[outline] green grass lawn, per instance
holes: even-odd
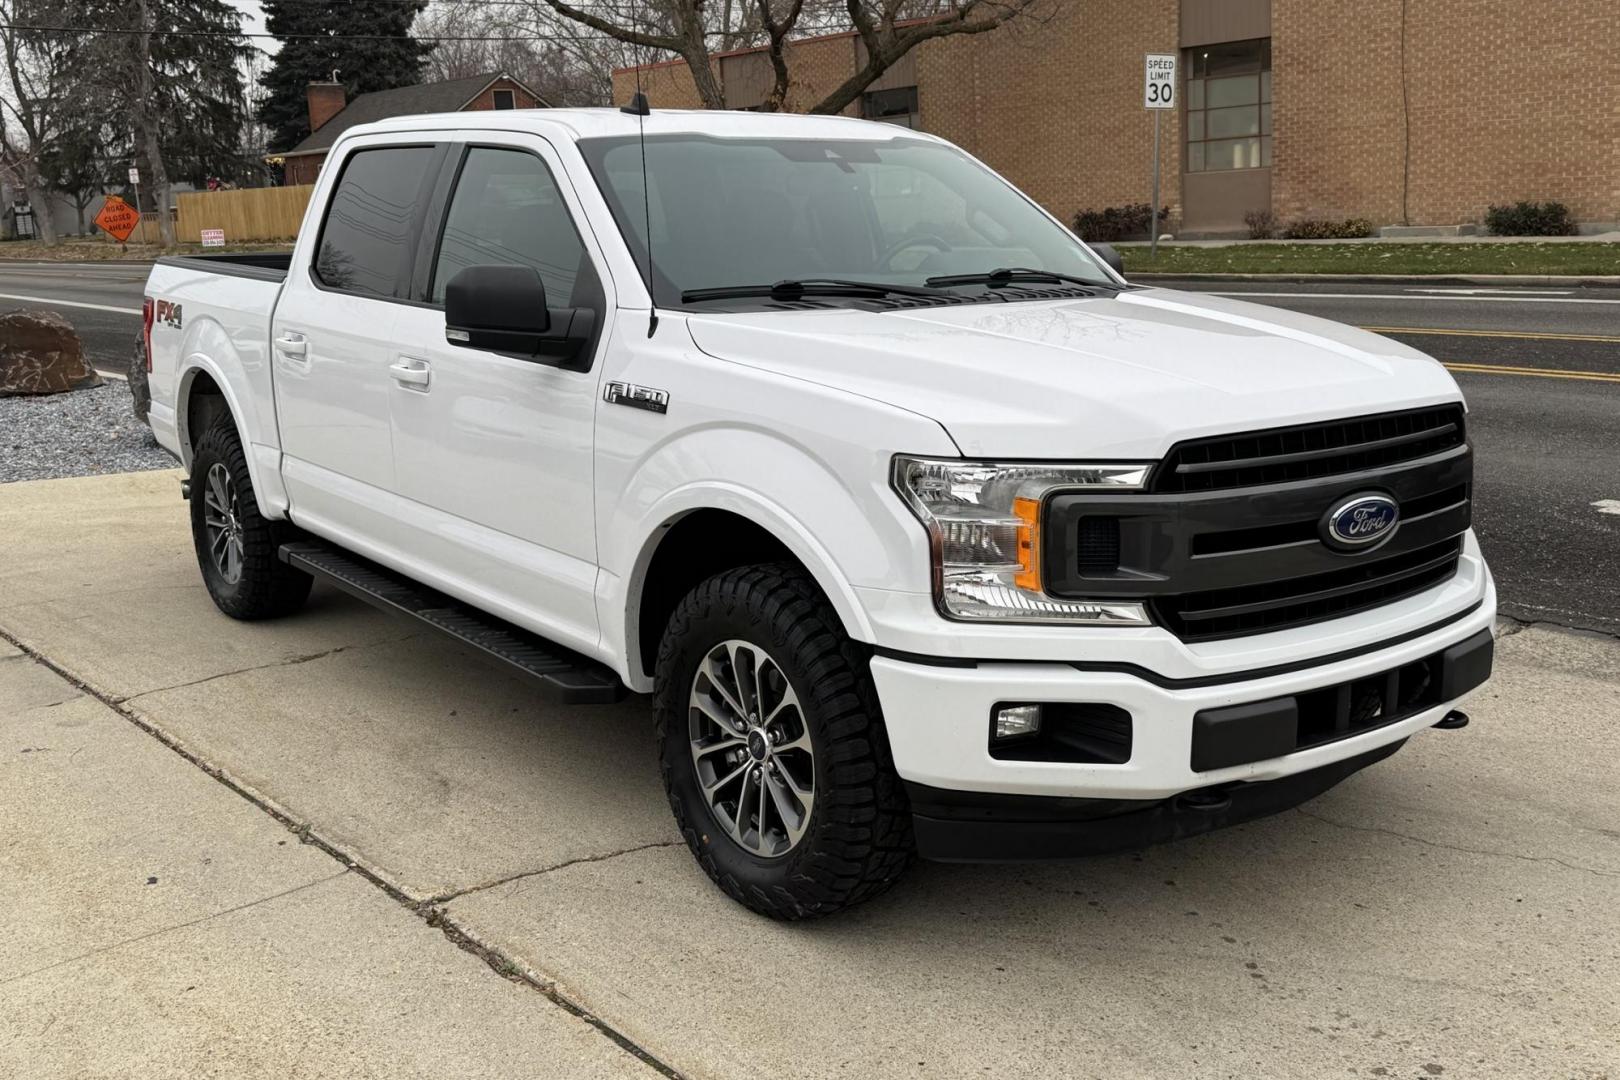
[[[1620,243],[1601,242],[1537,243],[1468,243],[1244,244],[1222,247],[1191,247],[1161,246],[1155,260],[1145,245],[1120,247],[1127,273],[1237,273],[1312,274],[1329,273],[1410,275],[1481,274],[1620,276]]]

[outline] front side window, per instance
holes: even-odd
[[[401,295],[405,265],[415,245],[414,220],[424,195],[424,181],[436,153],[431,146],[364,149],[352,154],[345,164],[323,222],[314,265],[315,277],[328,288],[390,299]]]
[[[647,137],[645,188],[641,149],[634,137],[583,140],[578,144],[640,268],[647,265],[648,217],[652,235],[652,290],[657,304],[675,306],[684,292],[787,280],[845,279],[924,287],[930,278],[1021,268],[1059,272],[1113,288],[1112,280],[1069,230],[1050,219],[1023,195],[953,146],[901,135],[887,140],[753,139],[681,134]]]
[[[478,265],[517,265],[534,267],[544,282],[551,307],[573,306],[571,298],[585,252],[554,178],[543,161],[526,151],[478,147],[468,150],[447,214],[432,280],[431,299],[442,304],[447,284],[463,268]]]
[[[1270,39],[1254,40],[1203,46],[1188,50],[1186,101],[1187,147],[1187,172],[1197,172],[1270,167],[1272,159],[1272,91]]]

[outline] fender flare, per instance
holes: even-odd
[[[624,676],[633,689],[647,689],[640,649],[639,617],[647,572],[670,527],[689,514],[703,509],[731,512],[755,524],[779,541],[805,568],[835,610],[846,633],[855,640],[872,644],[876,634],[862,603],[830,551],[793,512],[756,490],[724,480],[695,481],[667,493],[650,509],[637,533],[644,538],[625,576],[623,606]]]
[[[199,373],[207,374],[220,391],[231,419],[243,444],[245,458],[260,512],[268,519],[280,519],[286,516],[286,499],[277,474],[270,483],[265,470],[277,468],[276,460],[260,461],[260,449],[243,429],[244,412],[238,392],[226,375],[221,365],[204,353],[187,352],[181,363],[175,409],[175,427],[183,468],[189,473],[192,463],[192,449],[196,433],[190,432],[190,409],[193,387]],[[279,459],[279,450],[269,449],[272,458]]]

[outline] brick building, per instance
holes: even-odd
[[[494,72],[456,80],[423,84],[357,95],[352,101],[346,101],[344,86],[335,82],[311,82],[306,91],[311,133],[292,149],[275,153],[266,158],[271,164],[285,164],[284,183],[290,185],[313,183],[331,147],[343,132],[361,124],[399,116],[426,113],[548,107],[548,103],[521,82],[504,73]]]
[[[1377,224],[1449,225],[1479,221],[1489,204],[1525,199],[1564,201],[1582,223],[1620,222],[1620,3],[1610,0],[1123,0],[1054,0],[1049,17],[1015,22],[987,34],[942,38],[917,47],[845,112],[914,126],[950,139],[983,159],[1067,221],[1076,210],[1149,200],[1154,119],[1142,106],[1143,53],[1180,51],[1181,106],[1164,116],[1163,195],[1175,229],[1185,234],[1242,233],[1245,212],[1269,209],[1280,223],[1300,217],[1365,217]],[[858,37],[849,34],[794,42],[789,108],[808,109],[856,68],[863,53]],[[715,58],[728,108],[756,107],[770,82],[766,56],[754,49]],[[701,106],[683,61],[643,68],[643,86],[655,108]],[[615,99],[623,103],[634,90],[635,72],[614,73]]]

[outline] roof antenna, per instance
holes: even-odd
[[[633,115],[638,117],[638,135],[641,159],[647,255],[647,283],[650,305],[647,337],[654,337],[658,324],[654,278],[655,273],[652,256],[652,235],[650,215],[650,187],[646,164],[644,119],[650,112],[648,100],[642,89],[641,81],[642,55],[638,46],[635,72],[636,90],[629,104],[620,108],[622,113]]]

